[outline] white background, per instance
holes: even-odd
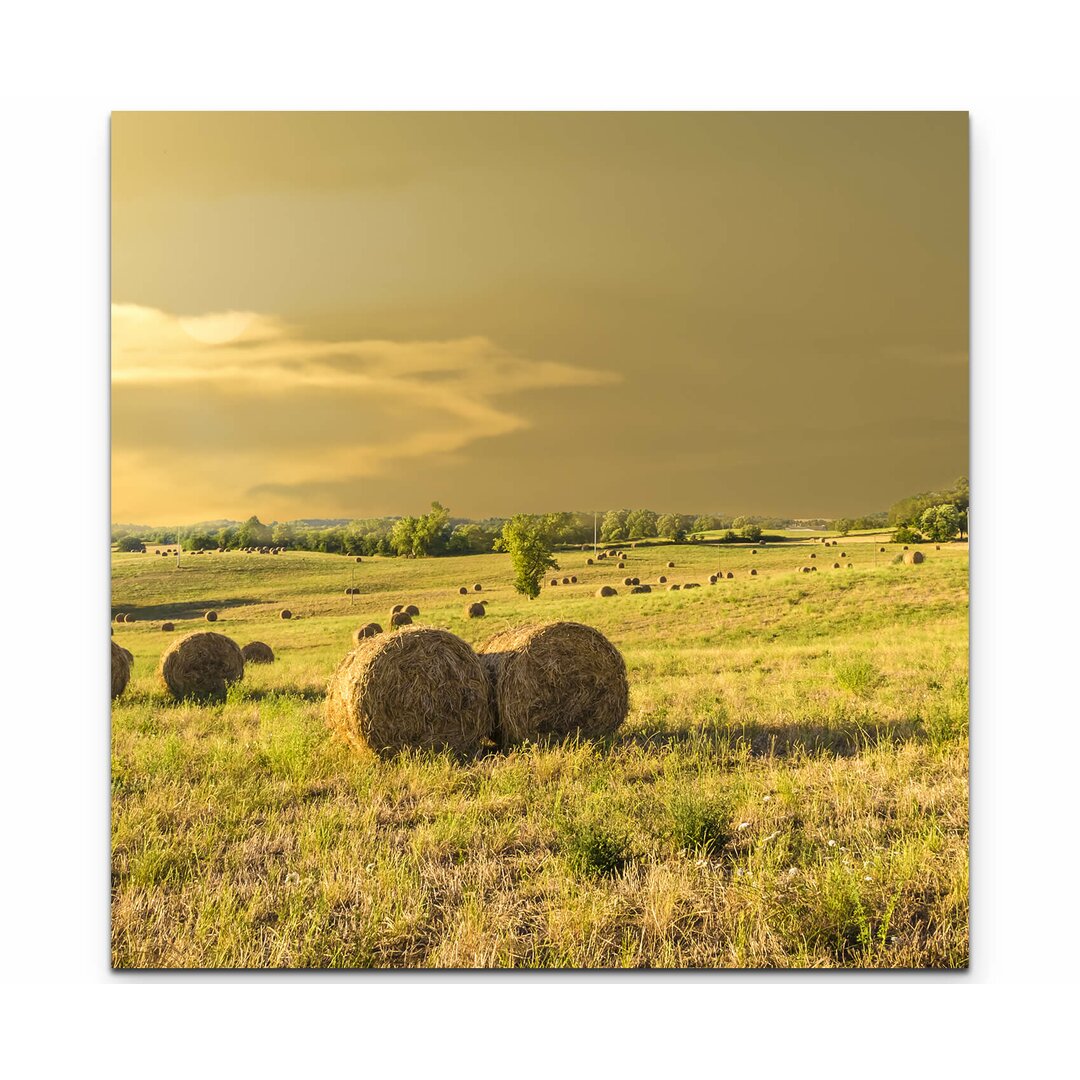
[[[1075,688],[1079,570],[1069,548],[1077,531],[1078,114],[1076,5],[964,3],[542,3],[200,3],[143,3],[39,4],[6,8],[0,42],[3,359],[4,517],[0,566],[4,595],[2,874],[6,1055],[16,1075],[52,1076],[79,1068],[155,1075],[286,1075],[341,1066],[351,1074],[582,1072],[679,1075],[690,1069],[809,1075],[941,1076],[970,1067],[1043,1073],[1055,1067],[1074,1021],[1076,873],[1075,766],[1080,716]],[[734,973],[494,975],[433,973],[111,975],[108,966],[108,696],[100,649],[108,602],[108,119],[113,108],[969,109],[972,115],[973,961],[969,973]],[[63,522],[65,556],[43,578],[33,551],[52,545],[52,522]]]

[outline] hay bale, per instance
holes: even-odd
[[[570,583],[572,584],[576,584],[578,580],[576,576],[572,575],[570,577]]]
[[[917,565],[922,563],[925,561],[925,557],[922,552],[918,550],[914,550],[904,556],[904,562],[911,565]]]
[[[817,572],[817,566],[811,566],[810,568],[811,572]]]
[[[292,618],[292,614],[291,610],[287,609],[282,609],[279,613],[279,617],[283,620],[288,620]]]
[[[411,604],[404,607],[404,612],[413,618],[418,618],[420,615],[420,610],[417,605]]]
[[[667,580],[666,576],[662,575],[661,574],[658,578],[658,582],[661,584],[666,584]]]
[[[632,585],[636,586],[640,584],[640,579],[637,577],[633,577],[631,580]]]
[[[846,565],[847,568],[853,568],[853,563],[849,562]]]
[[[714,585],[717,583],[718,577],[717,573],[709,576],[709,584]]]
[[[751,568],[749,571],[749,575],[752,576],[757,576],[758,572],[756,568]]]
[[[833,569],[837,569],[841,568],[841,564],[838,562],[834,562],[833,565]]]
[[[846,554],[845,550],[840,552],[840,557],[842,558],[846,558]]]
[[[468,595],[469,590],[466,586],[461,586],[458,591],[460,595]]]
[[[273,663],[275,658],[273,651],[270,646],[260,641],[253,641],[242,647],[241,652],[244,659],[245,663]]]
[[[879,552],[884,553],[887,549],[883,546],[879,546]]]
[[[486,610],[483,604],[475,602],[466,606],[465,613],[468,618],[481,618],[486,616]]]
[[[689,582],[682,585],[683,590],[691,589],[695,589],[700,587],[700,583],[693,582]]]
[[[902,550],[904,551],[908,551],[909,549],[908,545],[904,545]]]
[[[568,585],[570,584],[570,580],[569,576],[566,576],[562,578],[562,584],[564,585]]]
[[[623,561],[619,561],[617,565],[617,568],[621,569],[625,568],[625,564]]]
[[[362,561],[362,557],[357,556],[356,558],[355,556],[355,562],[357,563],[361,563]]]
[[[554,577],[549,580],[549,585],[556,588],[559,584],[559,579]]]
[[[668,586],[668,591],[676,591],[680,590],[680,584],[674,583]]]
[[[597,555],[597,560],[603,560],[607,558],[607,552],[602,552]]]
[[[816,559],[816,553],[811,553],[809,557],[811,558],[809,559]]]
[[[243,677],[244,659],[240,647],[231,639],[215,632],[193,632],[177,640],[162,655],[159,674],[167,688],[177,699],[192,698],[203,700],[224,698],[228,686]]]
[[[630,576],[623,578],[623,584],[628,587],[633,585],[633,580]]]
[[[347,595],[353,595],[353,588],[351,587],[346,587],[344,590],[344,594]]]
[[[807,566],[802,566],[799,570],[803,573],[808,573],[811,571],[811,567]]]
[[[667,568],[673,568],[676,566],[675,565],[674,561],[668,561],[667,564]]]
[[[617,590],[613,587],[605,585],[598,589],[595,595],[598,597],[608,597],[617,595]]]
[[[391,609],[391,615],[398,613],[404,610],[404,604],[395,604]]]
[[[755,548],[754,550],[753,548],[751,554],[755,555],[758,553],[757,549]]]
[[[172,622],[163,622],[160,628],[162,632],[172,632],[176,629]]]
[[[473,591],[478,592],[482,591],[483,586],[479,583],[474,583],[473,587]]]
[[[412,618],[405,611],[398,611],[391,614],[390,624],[393,627],[407,626],[412,624]]]
[[[834,540],[831,542],[832,546],[838,546],[838,541],[836,540]]]
[[[594,565],[594,562],[593,558],[588,558],[586,561],[586,565]]]
[[[935,546],[935,550],[941,551],[941,545],[939,544]]]
[[[121,624],[127,621],[127,617],[124,612],[116,613],[115,620],[116,624]]]
[[[732,579],[734,578],[734,574],[731,570],[726,573],[726,578],[728,579]]]
[[[208,622],[215,622],[219,619],[216,611],[210,610],[205,613],[205,620]]]
[[[468,644],[445,630],[418,628],[366,639],[344,658],[331,678],[327,690],[325,716],[330,726],[354,745],[382,754],[391,754],[404,749],[449,750],[466,756],[475,752],[494,727],[488,679],[476,655]]]
[[[111,695],[113,699],[120,697],[125,689],[130,679],[131,665],[125,650],[119,647],[115,642],[111,642]]]
[[[365,639],[383,633],[382,627],[378,624],[373,622],[364,625],[353,632],[352,637],[354,644],[358,644]]]
[[[600,737],[613,733],[624,721],[629,707],[629,690],[626,667],[621,654],[605,636],[592,627],[572,622],[557,622],[505,630],[484,643],[478,651],[490,684],[495,716],[494,737],[503,747],[546,736],[563,737],[567,736]]]
[[[651,593],[652,590],[650,585],[646,584],[637,584],[631,588],[631,593],[638,594]]]

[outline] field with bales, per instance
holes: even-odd
[[[113,553],[112,641],[132,654],[130,677],[112,710],[112,957],[119,968],[410,967],[963,967],[968,960],[968,545],[918,544],[907,554],[883,533],[831,537],[803,532],[766,544],[622,544],[623,555],[592,562],[593,549],[556,552],[560,568],[533,602],[513,592],[509,555],[498,554],[418,559],[234,551],[168,556],[149,552]],[[596,627],[622,652],[629,680],[629,718],[612,735],[480,748],[468,756],[407,751],[379,758],[330,731],[323,710],[327,683],[363,625],[376,622],[390,635],[393,606],[415,605],[414,626],[444,628],[473,645],[525,623],[567,620]],[[272,663],[249,662],[222,702],[177,701],[158,675],[163,652],[195,629],[270,646]]]

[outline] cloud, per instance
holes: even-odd
[[[613,373],[518,357],[481,336],[442,341],[326,341],[306,339],[276,317],[252,312],[225,312],[183,317],[140,305],[118,304],[112,310],[114,517],[168,520],[245,514],[251,494],[273,495],[274,513],[362,512],[363,508],[310,506],[305,492],[454,458],[471,445],[528,428],[527,395],[531,392],[607,386],[619,380]]]

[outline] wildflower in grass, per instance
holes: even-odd
[[[770,795],[766,795],[762,798],[764,802],[768,802],[772,800]]]
[[[872,882],[873,878],[868,875],[863,878],[864,882]]]
[[[832,839],[831,839],[827,841],[829,848],[836,847],[836,841]]]
[[[751,823],[747,821],[743,821],[738,826],[738,830],[741,831],[749,827]]]

